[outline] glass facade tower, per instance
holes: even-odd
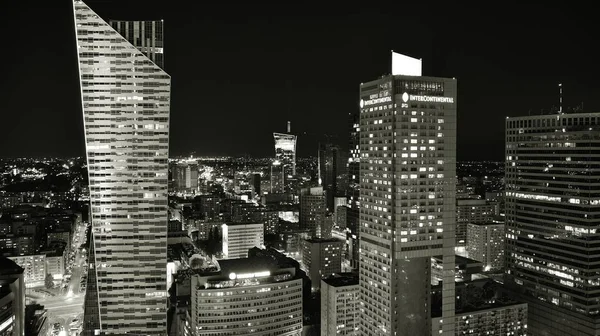
[[[275,159],[281,163],[284,168],[284,175],[286,179],[289,177],[296,175],[296,149],[297,137],[296,135],[281,133],[274,133],[275,149]]]
[[[571,113],[561,114],[506,118],[506,163],[505,167],[506,199],[506,282],[522,300],[529,304],[529,333],[533,335],[600,335],[600,113]]]
[[[442,256],[444,266],[443,275],[443,303],[440,329],[432,332],[436,335],[454,335],[454,283],[456,136],[456,79],[451,79],[405,75],[391,75],[360,85],[360,215],[359,220],[360,244],[359,282],[361,306],[360,335],[430,335],[432,331],[431,311],[431,256]]]
[[[164,69],[164,48],[163,44],[164,28],[164,21],[123,21],[111,20],[110,23],[115,30],[135,47],[142,52],[153,62],[162,69]]]
[[[73,2],[89,180],[91,209],[91,239],[88,284],[85,303],[84,324],[84,335],[166,335],[167,216],[168,148],[170,97],[170,76],[156,63],[95,13],[82,0]],[[161,41],[150,45],[162,45]]]

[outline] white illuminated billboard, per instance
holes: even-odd
[[[403,55],[392,51],[392,75],[417,76],[422,76],[422,60]]]

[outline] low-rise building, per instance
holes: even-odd
[[[321,280],[321,336],[340,335],[359,335],[359,279],[357,274],[343,273],[338,275],[334,275]]]
[[[248,258],[219,260],[219,271],[207,272],[200,271],[191,277],[191,329],[198,335],[275,335],[300,336],[302,331],[302,278],[293,266],[279,263],[274,258],[256,256]]]

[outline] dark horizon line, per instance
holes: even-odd
[[[67,160],[72,159],[85,159],[85,155],[81,155],[79,156],[28,156],[22,157],[4,156],[0,156],[0,161],[5,160],[11,160],[20,159],[22,160],[51,159]],[[214,154],[209,155],[192,155],[195,159],[201,158],[212,157],[232,158],[234,159],[248,157],[252,159],[273,159],[275,155],[271,156],[262,156],[240,155],[232,155]],[[474,159],[463,159],[456,161],[461,163],[468,162],[494,162],[496,163],[505,162],[505,160],[498,160],[482,159],[478,160]],[[177,155],[169,156],[168,159],[182,159],[187,157],[192,156],[190,153],[186,155]],[[310,158],[317,159],[319,156],[308,156],[298,155],[297,158],[304,159]]]

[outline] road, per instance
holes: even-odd
[[[86,241],[86,225],[84,222],[77,230],[77,234],[73,236],[72,247],[75,252],[75,258],[72,267],[71,279],[66,289],[60,289],[59,293],[53,296],[41,296],[31,297],[30,299],[44,306],[47,311],[48,336],[52,336],[52,326],[56,323],[60,323],[62,328],[59,336],[74,336],[78,334],[77,330],[71,331],[70,323],[76,318],[83,321],[83,307],[85,292],[80,292],[80,282],[85,264],[85,254],[78,248],[82,243]]]

